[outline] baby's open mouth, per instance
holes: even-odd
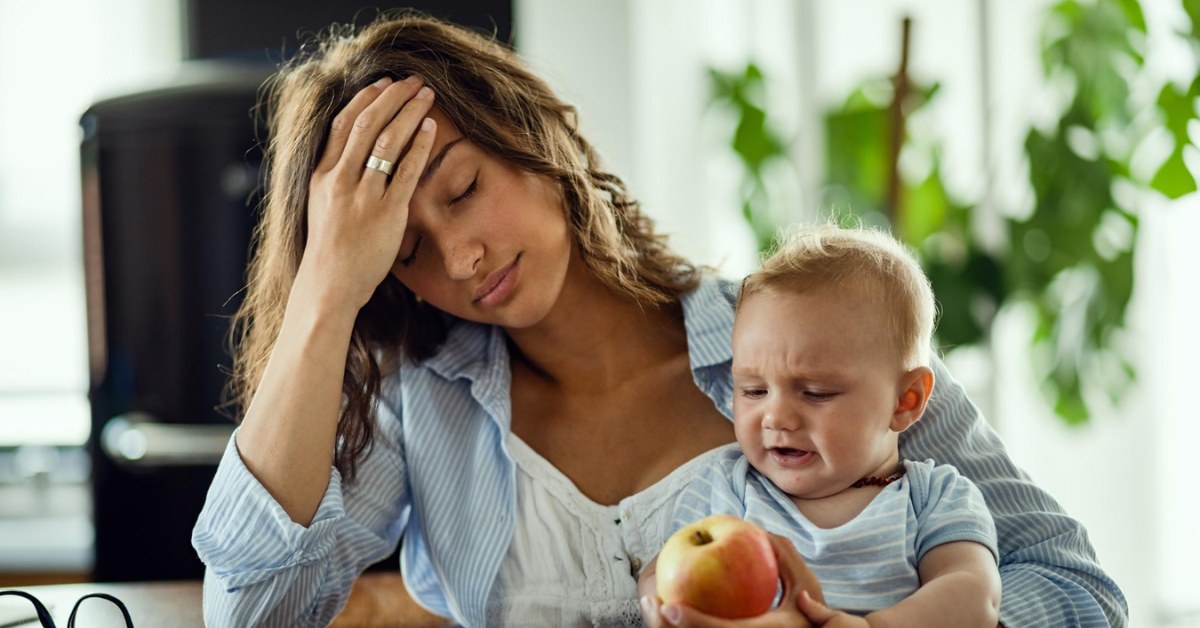
[[[799,467],[807,465],[811,460],[815,459],[816,454],[812,451],[792,448],[780,447],[774,447],[768,449],[769,454],[774,463],[786,467]]]

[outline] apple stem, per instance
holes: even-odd
[[[692,536],[693,545],[704,545],[712,542],[712,536],[703,530],[696,530]]]

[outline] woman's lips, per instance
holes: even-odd
[[[492,273],[475,291],[472,300],[486,307],[498,305],[508,298],[515,286],[518,274],[518,264],[520,260],[520,254],[512,263]]]
[[[779,466],[788,467],[800,467],[809,463],[814,459],[816,454],[811,451],[787,448],[769,448],[768,452],[773,461]]]

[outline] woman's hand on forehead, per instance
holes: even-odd
[[[338,303],[350,303],[361,309],[387,275],[398,255],[407,224],[411,199],[429,158],[437,124],[428,116],[435,96],[416,76],[400,81],[384,78],[358,92],[332,121],[326,147],[310,180],[308,207],[308,234],[300,275],[316,275],[318,284]]]

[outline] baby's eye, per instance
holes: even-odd
[[[826,401],[835,397],[838,393],[825,391],[807,390],[803,393],[806,398],[815,401]]]
[[[742,388],[742,396],[751,399],[758,399],[764,397],[768,392],[762,388]]]

